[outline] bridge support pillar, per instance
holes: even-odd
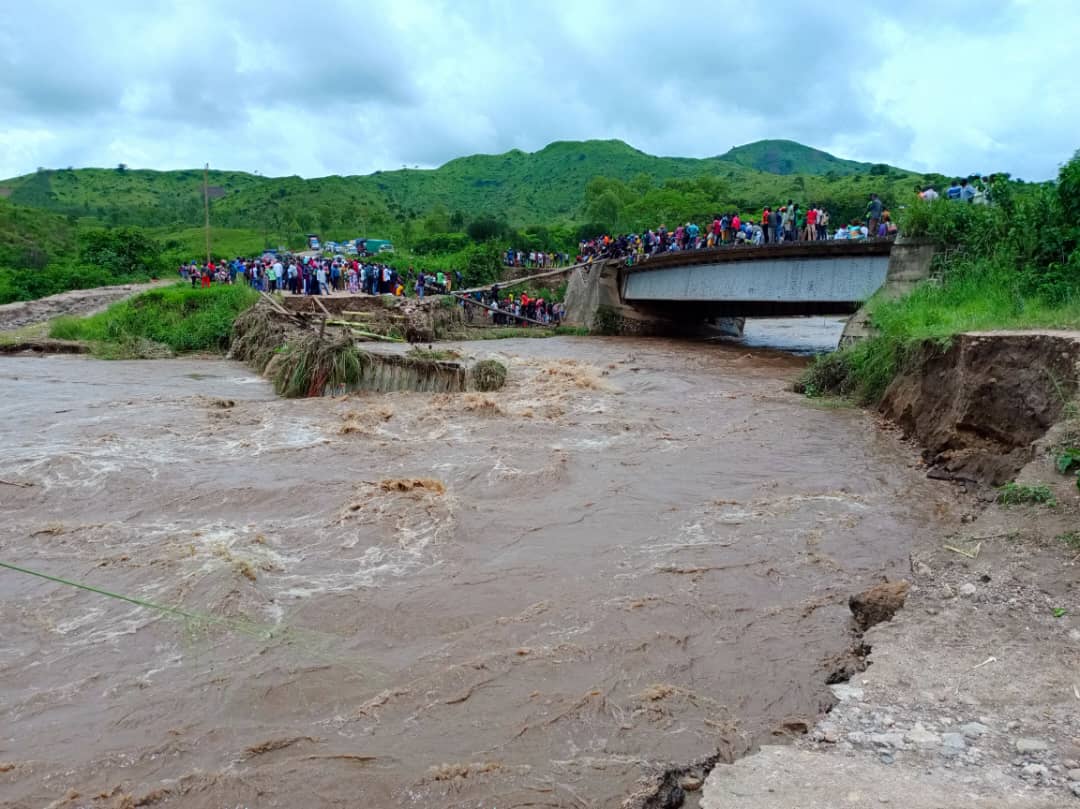
[[[588,267],[575,270],[569,279],[566,295],[566,322],[570,325],[582,326],[597,334],[639,336],[706,335],[741,336],[745,317],[713,317],[704,311],[700,318],[689,316],[685,309],[670,314],[664,307],[645,303],[631,304],[624,301],[622,296],[623,272],[625,266],[622,260],[595,262]]]
[[[937,248],[937,243],[930,239],[905,237],[901,235],[895,241],[891,250],[885,283],[874,297],[883,297],[887,299],[899,299],[909,294],[917,284],[930,278],[932,260]],[[871,321],[865,302],[848,321],[841,336],[840,346],[848,345],[874,336],[876,330]]]

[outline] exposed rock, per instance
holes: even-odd
[[[1070,781],[1076,781],[1080,782],[1080,769],[1069,769],[1066,774]]]
[[[964,735],[960,733],[944,733],[941,737],[942,746],[956,750],[964,750],[966,746]]]
[[[699,775],[693,774],[687,774],[682,777],[679,782],[679,787],[686,792],[693,792],[701,789],[704,781]]]
[[[1048,770],[1046,766],[1038,763],[1030,763],[1022,766],[1022,772],[1024,776],[1031,778],[1045,778],[1048,774]]]
[[[979,738],[989,732],[989,727],[978,722],[971,722],[961,726],[961,731],[966,738],[972,739]]]
[[[969,582],[961,585],[959,589],[960,596],[969,597],[976,595],[977,590],[977,586]]]
[[[912,729],[907,733],[905,737],[908,742],[919,747],[930,747],[939,744],[941,740],[937,734],[929,731],[920,723],[916,723]]]
[[[904,737],[898,733],[878,733],[870,735],[870,741],[875,744],[892,748],[896,748],[903,747],[904,741]]]
[[[864,631],[877,624],[889,620],[903,607],[911,584],[905,580],[882,583],[850,598],[849,605],[859,629]]]
[[[1049,745],[1046,741],[1040,739],[1030,738],[1021,738],[1016,740],[1015,748],[1019,754],[1027,754],[1046,751]]]
[[[833,693],[840,702],[845,702],[853,700],[861,700],[865,694],[862,688],[845,683],[838,683],[829,686]]]

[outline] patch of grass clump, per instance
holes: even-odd
[[[1038,504],[1052,507],[1057,505],[1056,499],[1049,487],[1044,484],[1025,484],[1012,482],[999,487],[997,499],[1000,504],[1007,505]]]
[[[472,369],[470,373],[472,385],[477,391],[486,392],[497,390],[503,387],[506,381],[507,371],[506,367],[498,361],[489,359],[478,362]]]
[[[546,338],[556,336],[587,336],[591,333],[586,327],[559,325],[561,326],[547,327],[496,327],[473,330],[469,332],[469,338],[486,340],[495,339],[528,338]]]
[[[256,305],[241,313],[234,321],[230,351],[233,358],[247,363],[260,373],[264,372],[275,355],[283,352],[289,332],[268,306]]]
[[[115,342],[99,342],[92,344],[91,355],[99,359],[114,360],[149,359],[163,359],[175,356],[175,352],[167,345],[140,337],[133,337]]]
[[[347,390],[360,382],[368,359],[367,355],[357,349],[351,339],[347,337],[331,341],[323,340],[312,334],[303,336],[287,345],[281,355],[281,360],[274,375],[274,384],[277,394],[290,398],[320,396],[327,391]]]
[[[431,361],[453,361],[461,358],[461,354],[453,350],[447,349],[425,349],[415,345],[406,355],[410,358]]]
[[[1066,544],[1071,549],[1074,551],[1080,552],[1080,531],[1074,530],[1057,536],[1056,539]]]
[[[174,352],[203,351],[225,351],[228,347],[235,318],[258,299],[258,294],[244,286],[216,286],[205,289],[179,284],[172,287],[152,290],[109,307],[106,311],[85,318],[63,317],[52,322],[49,335],[57,339],[81,340],[118,346],[136,346],[139,339],[166,346]],[[118,349],[112,353],[124,354]]]
[[[1059,473],[1064,475],[1080,469],[1080,448],[1072,447],[1063,448],[1057,456],[1055,464]]]

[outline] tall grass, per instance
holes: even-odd
[[[179,284],[173,287],[152,290],[112,306],[104,312],[84,318],[66,317],[56,319],[50,328],[50,336],[61,339],[82,340],[108,344],[128,344],[138,338],[167,346],[175,352],[198,351],[222,351],[227,350],[234,319],[258,299],[258,294],[243,286],[216,286],[205,289]]]
[[[878,402],[914,347],[933,341],[947,347],[953,336],[967,331],[1080,328],[1080,223],[1074,216],[1080,209],[1070,195],[1080,196],[1080,183],[1062,183],[1031,187],[1002,180],[993,186],[994,206],[979,206],[942,200],[930,205],[917,201],[906,210],[901,222],[904,234],[933,237],[942,249],[935,258],[933,279],[923,283],[901,300],[889,300],[880,295],[867,303],[867,312],[878,336],[817,359],[807,371],[801,383],[808,394],[840,393],[870,404]],[[1062,169],[1062,177],[1080,169],[1080,155]]]
[[[359,351],[350,338],[345,337],[334,340],[324,340],[312,334],[306,334],[289,343],[286,347],[274,374],[274,383],[277,394],[290,398],[320,396],[327,390],[346,390],[360,382],[367,360],[367,355]]]

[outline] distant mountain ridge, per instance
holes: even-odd
[[[799,174],[824,175],[830,172],[843,175],[869,171],[875,165],[839,158],[824,151],[788,140],[763,140],[736,147],[721,155],[719,159],[764,172],[783,175]]]
[[[764,195],[787,195],[798,189],[798,177],[822,175],[835,179],[878,173],[908,174],[899,169],[847,160],[789,140],[765,140],[737,147],[719,156],[705,158],[661,157],[647,154],[619,140],[556,141],[533,153],[516,150],[494,155],[473,155],[454,159],[435,169],[403,169],[360,175],[303,179],[296,176],[273,178],[242,172],[210,171],[212,217],[219,226],[280,230],[331,229],[347,220],[378,226],[420,218],[432,211],[465,216],[492,215],[516,224],[566,222],[580,218],[585,185],[596,176],[655,184],[707,176],[719,177],[734,191],[732,202]],[[0,194],[15,203],[109,224],[131,224],[148,226],[197,225],[202,217],[202,170],[166,171],[88,168],[45,170],[0,182]],[[738,193],[743,188],[754,188],[754,195]]]

